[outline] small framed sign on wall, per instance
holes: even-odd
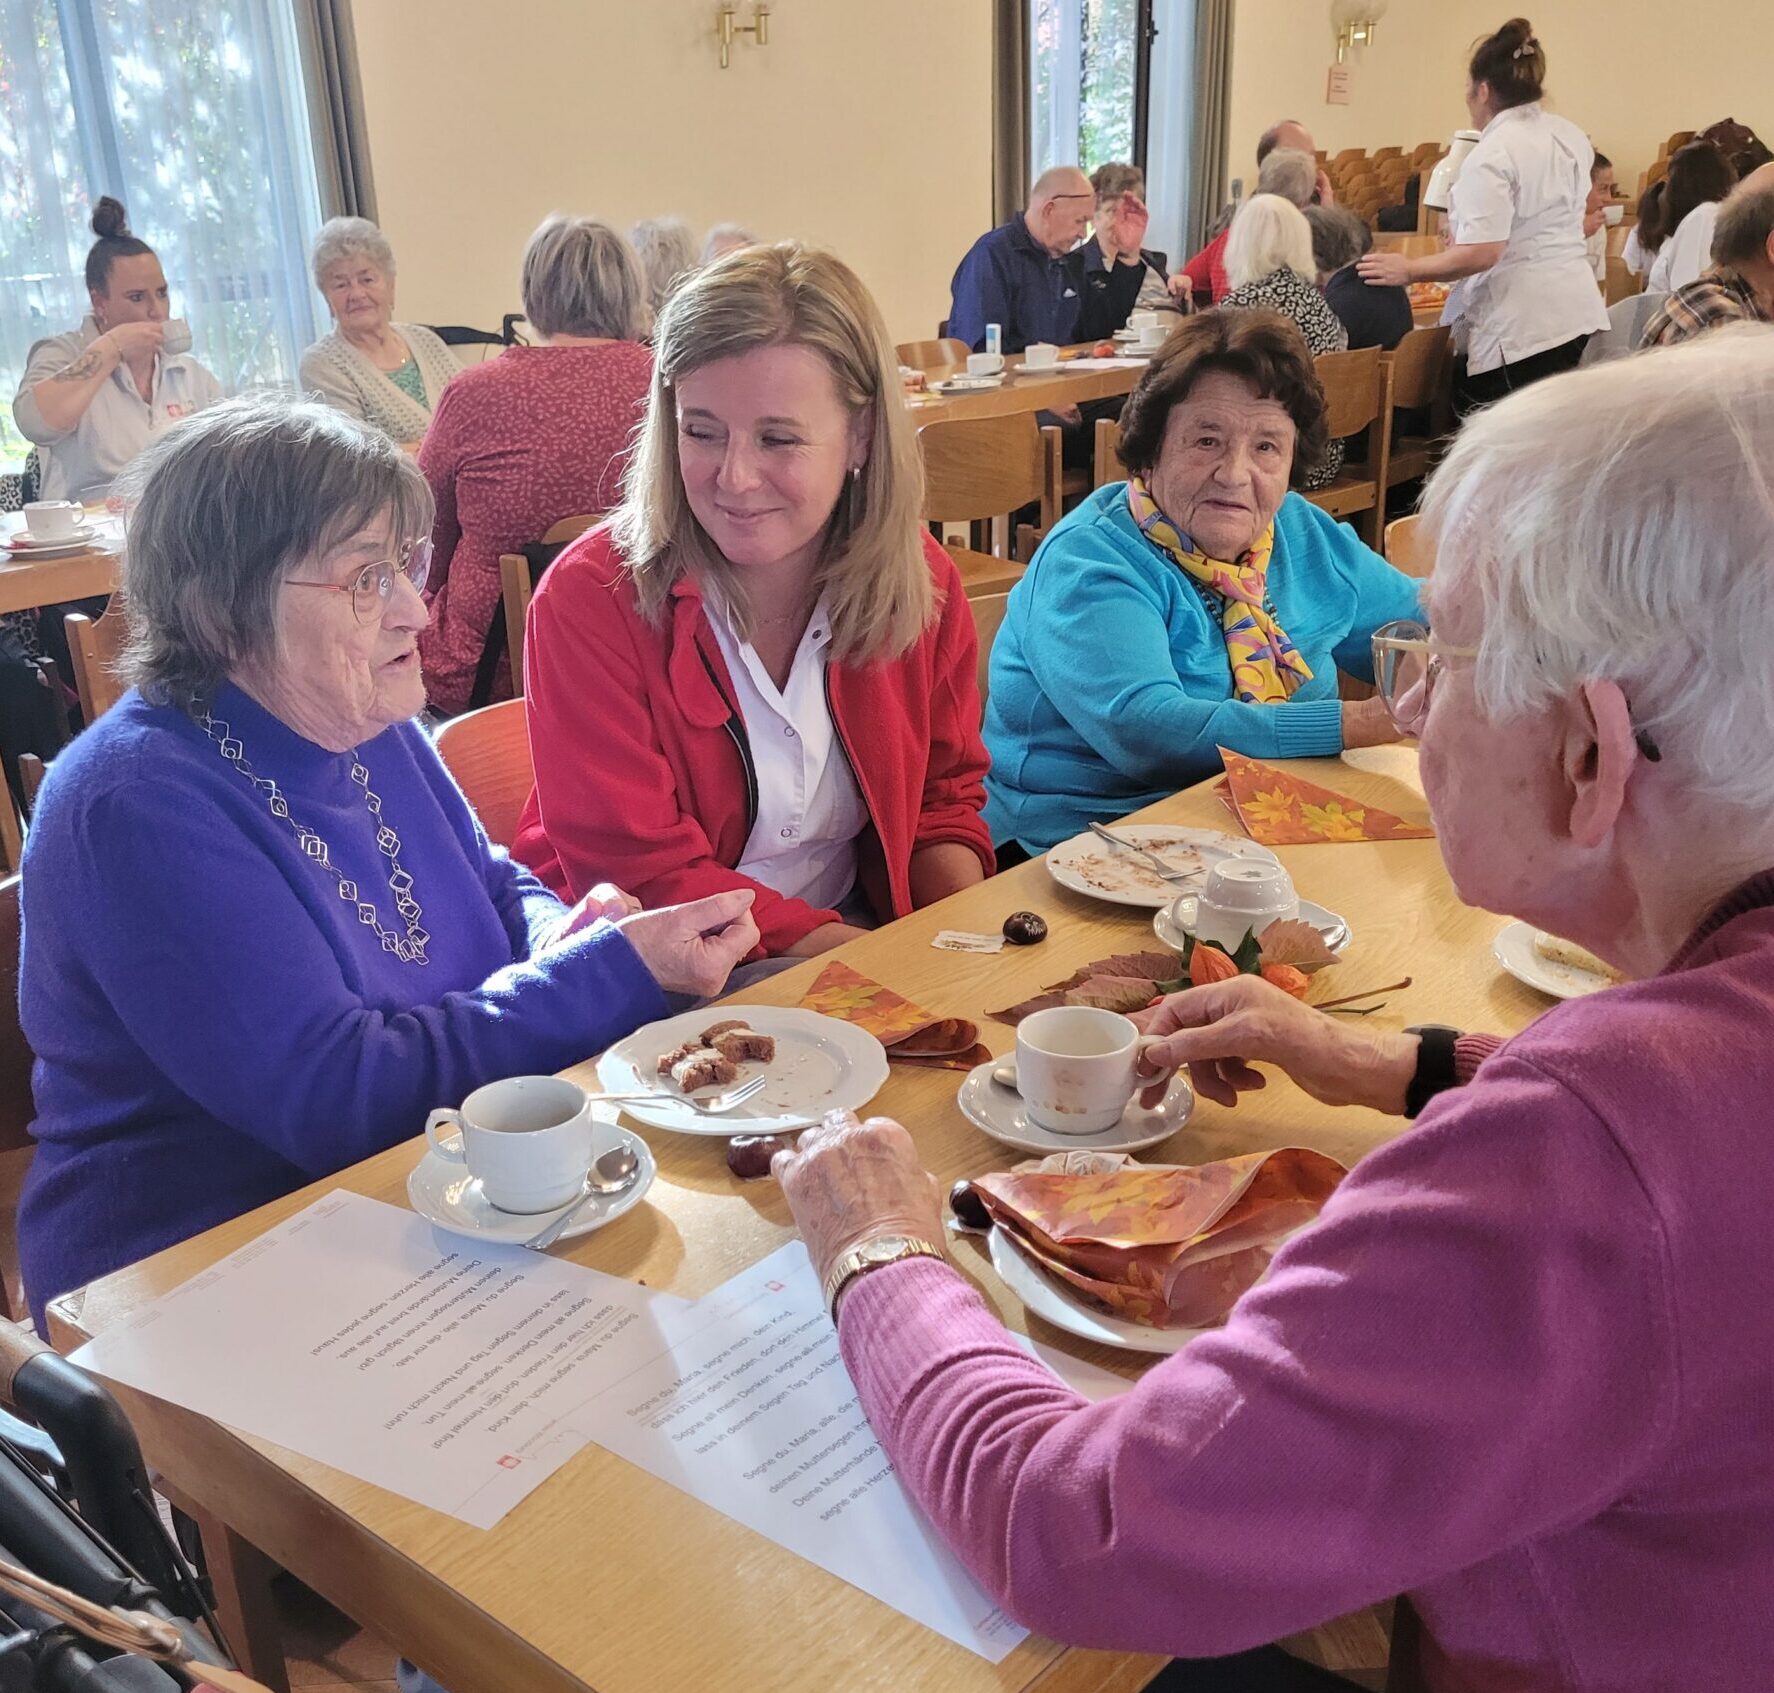
[[[1332,64],[1327,71],[1326,103],[1332,105],[1347,105],[1351,103],[1352,81],[1352,67],[1346,64]]]

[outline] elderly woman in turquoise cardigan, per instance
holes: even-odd
[[[1383,623],[1421,616],[1417,586],[1297,492],[1328,446],[1324,399],[1310,355],[1295,325],[1274,313],[1213,311],[1184,321],[1174,332],[1126,404],[1119,450],[1130,480],[1099,489],[1053,529],[1013,592],[992,654],[985,740],[992,759],[986,816],[995,842],[1037,853],[1100,819],[1123,816],[1220,770],[1220,746],[1256,757],[1322,756],[1399,737],[1380,701],[1341,702],[1336,672],[1371,681],[1370,636]]]

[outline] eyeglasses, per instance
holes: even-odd
[[[1478,648],[1452,647],[1439,644],[1423,625],[1403,619],[1382,626],[1372,635],[1375,687],[1395,725],[1406,735],[1419,736],[1428,717],[1435,683],[1446,670],[1448,660],[1470,660],[1478,657]],[[1650,762],[1659,762],[1662,754],[1648,731],[1635,728],[1634,737],[1639,752]]]
[[[353,611],[360,622],[372,622],[381,619],[392,597],[397,576],[404,575],[416,590],[422,592],[428,579],[434,548],[431,538],[425,537],[409,544],[403,560],[381,560],[366,565],[346,584],[312,582],[299,579],[286,579],[287,585],[307,587],[351,595]]]

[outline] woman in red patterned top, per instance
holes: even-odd
[[[516,347],[453,378],[438,404],[419,462],[436,498],[430,625],[419,639],[429,701],[439,711],[454,714],[467,706],[501,589],[499,556],[536,541],[564,517],[604,511],[617,503],[631,435],[643,409],[651,375],[652,355],[639,341],[646,319],[644,284],[633,252],[619,233],[594,219],[553,216],[530,239],[523,262],[522,295],[526,317],[544,341],[537,347]],[[500,659],[491,698],[510,697],[508,661]]]

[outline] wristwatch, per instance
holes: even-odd
[[[863,1273],[914,1256],[925,1256],[941,1260],[945,1256],[940,1247],[918,1237],[890,1234],[877,1236],[847,1250],[836,1260],[825,1280],[823,1292],[828,1311],[834,1318],[838,1299],[850,1282]]]
[[[1455,1044],[1463,1031],[1444,1025],[1425,1024],[1410,1027],[1404,1032],[1418,1035],[1419,1043],[1415,1072],[1406,1092],[1404,1115],[1409,1119],[1415,1119],[1433,1096],[1457,1085]]]

